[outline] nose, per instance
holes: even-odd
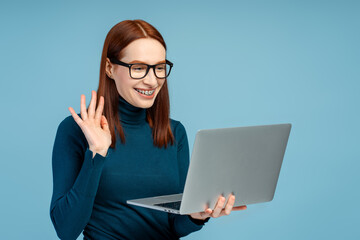
[[[154,86],[157,84],[157,79],[154,73],[153,68],[151,70],[150,68],[148,74],[144,77],[143,81],[145,84],[153,87]]]

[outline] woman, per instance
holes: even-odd
[[[50,216],[60,239],[76,239],[83,230],[84,239],[177,239],[200,229],[209,218],[227,215],[233,210],[243,210],[246,206],[233,208],[235,196],[229,196],[227,204],[224,196],[220,196],[214,209],[204,209],[204,212],[194,213],[190,215],[176,215],[164,212],[128,205],[125,200],[183,192],[184,185],[189,162],[189,149],[185,128],[180,122],[169,118],[169,101],[167,79],[173,64],[166,59],[166,45],[160,33],[150,24],[141,20],[126,20],[115,25],[109,32],[105,40],[101,61],[99,87],[97,93],[92,90],[92,98],[87,109],[85,103],[85,96],[81,94],[81,114],[76,114],[73,108],[69,107],[70,115],[59,124],[53,150],[53,175],[54,187],[50,210]]]

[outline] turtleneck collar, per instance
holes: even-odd
[[[138,125],[142,124],[146,122],[146,109],[136,107],[127,102],[124,98],[119,95],[119,99],[118,110],[120,114],[120,122],[128,125]]]

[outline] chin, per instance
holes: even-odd
[[[158,94],[156,92],[154,97],[153,95],[153,98],[149,99],[145,99],[139,96],[138,95],[135,102],[137,107],[145,109],[150,108],[154,105],[155,100]]]
[[[136,102],[136,107],[146,109],[152,107],[154,103],[154,101],[155,100],[146,102],[140,101]]]

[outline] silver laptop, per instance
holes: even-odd
[[[187,214],[204,211],[207,207],[214,208],[218,198],[221,194],[227,198],[230,193],[234,194],[236,198],[234,206],[238,206],[271,201],[273,199],[291,127],[291,124],[278,124],[274,125],[268,125],[215,129],[199,130],[196,135],[187,176],[183,193],[131,200],[126,201],[130,204],[159,210],[177,214]]]

